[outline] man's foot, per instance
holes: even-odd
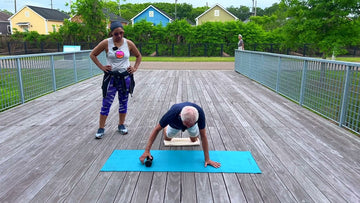
[[[101,139],[104,135],[105,129],[103,128],[99,128],[95,136],[96,139]]]
[[[123,135],[128,134],[128,131],[126,127],[122,124],[123,125],[118,125],[118,129],[119,133]]]
[[[164,140],[169,141],[171,141],[172,138],[168,138],[166,135],[166,131],[167,127],[166,126],[163,130]]]

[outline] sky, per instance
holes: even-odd
[[[3,0],[0,6],[0,10],[7,10],[15,14],[15,1],[16,3],[16,10],[18,11],[26,5],[29,5],[41,7],[48,8],[59,9],[67,12],[70,11],[69,6],[65,6],[66,3],[70,3],[71,1],[75,2],[77,0],[35,0],[37,1],[31,0]],[[238,7],[243,6],[252,7],[253,3],[253,0],[206,0],[205,1],[201,0],[177,0],[178,4],[185,3],[190,4],[194,7],[200,7],[208,5],[210,7],[217,3],[226,8],[231,6]],[[147,2],[152,3],[162,2],[167,3],[175,3],[175,0],[149,0],[151,1],[143,0],[120,0],[120,4],[131,3],[143,3]],[[259,7],[263,9],[269,7],[274,3],[280,3],[280,0],[254,0],[257,2],[255,7]],[[115,1],[117,0],[112,0]]]

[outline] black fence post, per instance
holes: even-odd
[[[188,55],[190,58],[191,54],[191,44],[188,44]]]
[[[174,48],[175,50],[175,44],[173,42],[172,47],[172,54],[170,55],[174,56],[175,55],[174,51],[175,52]]]
[[[140,53],[142,53],[142,44],[141,43],[138,45]]]
[[[7,42],[8,50],[10,56],[11,54],[11,47],[10,42]]]
[[[41,52],[44,53],[44,42],[40,42]]]
[[[156,56],[159,56],[158,49],[158,44],[156,44]]]
[[[24,49],[26,55],[27,53],[27,44],[28,43],[24,42]]]
[[[357,49],[356,48],[358,47],[354,47],[353,55],[355,58],[356,54]]]
[[[220,57],[224,56],[223,55],[223,49],[224,45],[222,43],[221,46]]]
[[[304,44],[303,49],[303,55],[305,58],[306,54],[306,44]]]
[[[204,56],[207,56],[207,44],[205,42],[204,47]]]

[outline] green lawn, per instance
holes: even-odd
[[[354,62],[360,63],[360,57],[337,57],[336,60],[339,61]]]

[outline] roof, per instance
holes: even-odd
[[[163,15],[171,21],[175,20],[169,15],[165,12],[160,9],[159,9],[156,7],[152,5],[150,5],[142,11],[140,12],[130,20],[132,21],[137,17],[143,13],[151,7],[153,8],[161,14]]]
[[[53,9],[39,7],[26,5],[29,8],[44,18],[48,20],[61,21],[65,20],[63,19],[68,19],[70,16],[60,11]]]
[[[107,18],[111,21],[109,22],[118,21],[124,24],[129,24],[129,21],[113,13],[107,9],[105,8],[102,9],[102,10],[106,18]],[[81,18],[81,15],[77,14],[74,16],[70,18],[73,19],[76,17]]]
[[[9,15],[5,13],[0,11],[0,21],[8,21],[6,22],[10,21],[7,19],[9,19],[11,15]]]
[[[103,9],[105,15],[108,17],[111,22],[114,21],[119,21],[119,22],[128,24],[129,22],[129,21],[125,19],[120,16],[113,14],[115,13],[110,12],[106,9]]]
[[[226,12],[237,20],[238,18],[234,15],[219,4],[216,4],[210,8],[194,19],[197,21],[201,16],[202,16],[211,10],[215,7],[218,6]]]

